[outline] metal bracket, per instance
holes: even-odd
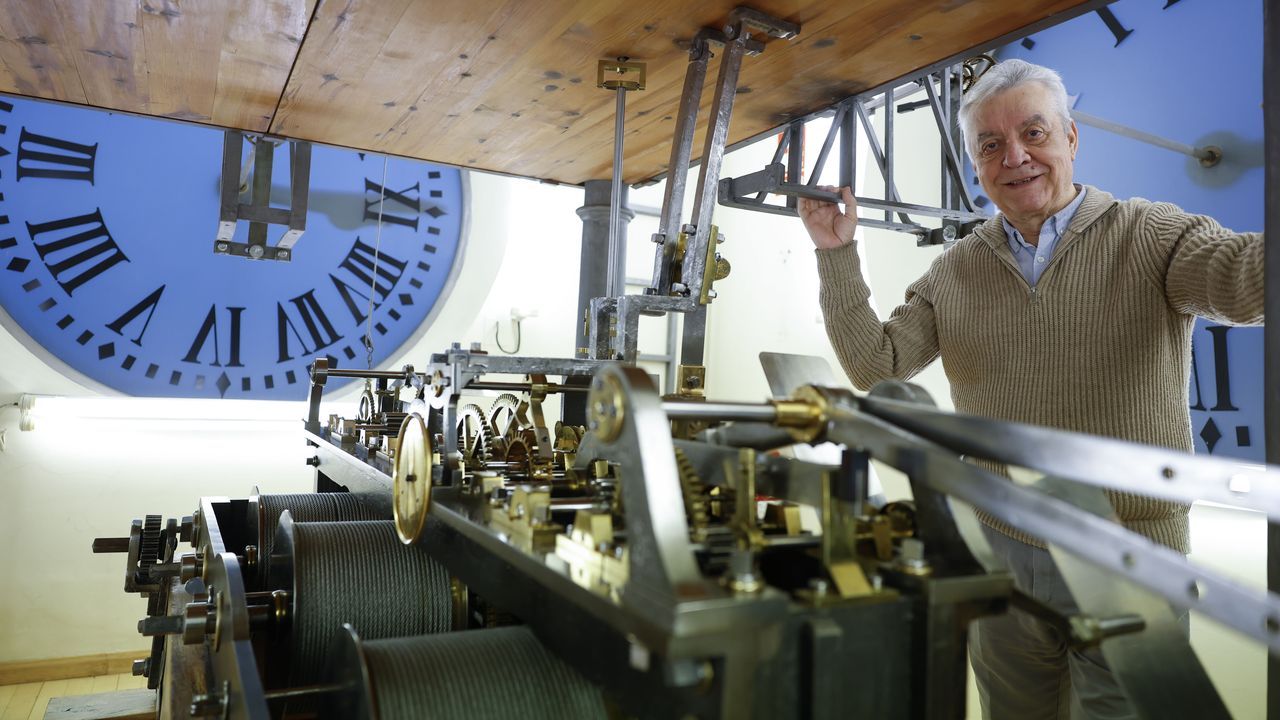
[[[828,111],[834,116],[807,182],[801,182],[805,120],[795,120],[782,131],[772,162],[761,172],[719,181],[719,205],[795,217],[798,197],[838,202],[838,195],[817,189],[817,183],[839,137],[840,185],[853,186],[856,126],[862,124],[873,158],[884,180],[884,200],[856,197],[860,209],[884,211],[883,220],[860,212],[859,225],[915,234],[918,245],[946,244],[966,235],[989,216],[976,211],[962,178],[963,162],[955,117],[959,99],[958,83],[963,73],[957,68],[944,67],[933,73],[846,99]],[[899,110],[930,106],[941,138],[942,202],[937,207],[902,202],[894,178],[894,117]],[[879,108],[884,113],[883,148],[872,125],[868,112]],[[911,214],[942,219],[942,228],[929,228],[912,220]],[[895,99],[924,90],[927,99],[898,106]],[[767,205],[765,197],[770,193],[786,197],[786,205]]]
[[[265,137],[249,138],[254,147],[252,155],[252,199],[250,203],[240,203],[240,197],[245,182],[241,181],[242,159],[241,154],[246,134],[228,129],[224,134],[222,173],[220,186],[221,200],[218,231],[214,243],[214,252],[260,260],[290,261],[292,249],[305,231],[310,173],[311,143],[304,141],[289,141],[290,165],[290,208],[271,207],[271,184],[275,145],[279,142]],[[274,247],[267,244],[268,224],[285,225],[287,229]],[[232,238],[240,220],[250,222],[248,243],[233,242]]]

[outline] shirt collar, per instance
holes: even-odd
[[[1052,231],[1054,239],[1058,239],[1069,226],[1071,221],[1084,200],[1087,191],[1085,186],[1077,183],[1073,185],[1078,191],[1074,199],[1065,207],[1046,221]],[[1010,224],[1005,215],[1001,212],[1000,219],[1012,250],[1017,251],[1019,247],[1028,248],[1032,247],[1022,236],[1020,232]]]

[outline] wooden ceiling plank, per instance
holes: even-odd
[[[780,51],[776,40],[762,56],[744,60],[741,86],[752,87],[753,96],[739,96],[730,128],[730,143],[735,142],[832,104],[854,93],[901,76],[905,58],[921,57],[914,67],[921,67],[975,45],[974,37],[993,37],[1073,6],[1075,2],[1060,2],[1036,12],[987,0],[966,5],[962,14],[953,9],[946,23],[966,23],[967,35],[944,34],[945,40],[929,45],[929,52],[918,51],[928,36],[912,41],[912,28],[938,28],[940,20],[938,8],[918,7],[889,12],[885,1],[878,7],[859,6],[864,11],[843,16],[833,26],[821,15],[809,21],[809,27],[819,27],[816,40],[803,34]],[[668,155],[671,129],[643,127],[630,120],[641,136],[636,143],[629,140],[625,163],[628,182],[640,181],[662,171]],[[705,134],[710,93],[715,81],[715,60],[709,70],[695,140],[694,157],[698,157]],[[800,54],[794,44],[807,42],[820,47],[804,48],[809,56],[820,50],[823,57],[802,63],[804,71],[795,70]],[[561,165],[551,177],[572,182],[587,178],[580,175],[565,175]],[[610,159],[597,152],[596,172],[609,171]],[[603,142],[604,129],[588,129],[586,133]],[[763,87],[770,98],[760,103],[753,94]],[[562,160],[564,154],[554,147],[547,154]],[[848,42],[839,33],[846,25],[850,28]],[[851,54],[849,45],[862,47]]]
[[[671,18],[680,6],[677,2],[654,3],[651,16],[611,18],[600,13],[613,10],[597,3],[560,37],[549,38],[548,44],[528,53],[556,59],[560,67],[572,68],[583,82],[570,85],[556,84],[553,92],[535,100],[545,101],[537,107],[546,107],[549,103],[568,120],[536,127],[533,133],[507,134],[504,144],[495,146],[494,153],[523,174],[531,170],[550,178],[555,165],[571,166],[580,161],[578,152],[560,153],[557,149],[578,141],[583,134],[589,134],[608,144],[608,158],[612,156],[615,96],[613,92],[595,87],[596,61],[624,55],[647,65],[648,90],[628,93],[627,117],[653,113],[660,97],[675,96],[677,104],[688,55],[675,44],[692,37],[696,30],[682,31],[688,21],[658,21],[645,18]],[[542,94],[545,80],[541,77],[519,78],[524,93]],[[633,126],[628,125],[628,135],[633,134]]]
[[[404,70],[392,74],[382,73],[369,83],[369,112],[385,123],[376,127],[375,146],[378,150],[398,154],[406,154],[408,132],[415,126],[443,114],[439,97],[456,98],[461,105],[472,105],[467,98],[479,95],[502,74],[502,67],[493,62],[494,46],[508,39],[498,35],[521,7],[503,2],[492,2],[470,8],[460,4],[447,9],[420,5],[413,8],[390,33],[383,47],[383,55],[395,59]],[[392,105],[377,102],[384,96],[393,96]],[[472,123],[471,128],[479,134],[479,127]],[[349,131],[360,131],[358,124]]]
[[[56,9],[52,3],[43,3],[31,6],[0,2],[0,63],[4,64],[12,84],[0,89],[26,95],[83,104],[86,99],[73,56],[69,53],[64,28],[59,24]]]
[[[721,23],[740,0],[651,0],[643,4],[619,0],[347,0],[316,4],[317,0],[93,0],[8,0],[0,5],[0,90],[260,131],[266,129],[274,134],[575,184],[611,175],[614,95],[594,87],[596,61],[623,54],[648,64],[648,90],[628,95],[625,176],[630,183],[664,171],[687,62],[685,45],[699,27]],[[753,4],[764,12],[804,25],[799,38],[770,42],[763,56],[744,59],[729,137],[731,144],[769,129],[1080,4],[1084,0],[862,0],[856,4],[821,0],[759,0]],[[718,61],[711,62],[702,98],[694,150],[697,156],[705,134]]]
[[[413,0],[350,0],[344,3],[323,2],[315,14],[271,127],[271,133],[372,150],[367,137],[373,133],[362,133],[360,143],[348,140],[339,132],[345,125],[372,120],[365,114],[368,109],[361,101],[365,92],[366,75],[380,62],[379,52],[389,35]]]
[[[212,120],[215,124],[262,132],[267,131],[301,44],[317,0],[307,0],[301,3],[290,0],[255,0],[243,3],[239,11],[229,17],[219,56]]]
[[[144,40],[149,114],[188,121],[212,122],[217,83],[216,74],[229,17],[239,11],[238,3],[182,2],[175,0],[141,0],[141,25]]]
[[[57,0],[50,3],[71,44],[68,50],[75,63],[87,103],[94,106],[115,108],[144,114],[148,108],[145,78],[144,50],[139,22],[140,10],[135,0],[111,0],[87,4],[73,0]]]

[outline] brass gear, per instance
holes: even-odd
[[[488,424],[494,438],[507,443],[516,436],[520,426],[518,411],[520,404],[520,400],[515,394],[505,393],[495,399],[488,412]]]
[[[458,438],[459,448],[468,467],[474,468],[483,466],[489,457],[490,449],[489,441],[491,436],[488,423],[482,408],[474,404],[467,404],[459,409],[458,420]]]
[[[704,534],[709,522],[709,515],[706,499],[703,493],[702,483],[686,453],[680,448],[675,448],[675,457],[681,488],[685,503],[686,514],[692,536],[696,538]]]
[[[527,474],[530,457],[530,448],[521,437],[514,437],[506,446],[504,460],[510,465],[515,464],[520,466],[520,471]]]

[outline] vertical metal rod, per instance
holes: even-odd
[[[786,182],[796,184],[800,184],[803,172],[805,129],[803,121],[794,121],[789,124],[787,132],[790,139],[789,143]],[[786,197],[786,205],[791,208],[797,208],[798,197],[790,195]]]
[[[692,296],[696,297],[701,288],[702,271],[713,218],[729,125],[742,59],[745,53],[745,29],[739,29],[739,35],[725,43],[711,109],[710,120],[700,162],[698,182],[694,204],[695,239],[689,243],[682,268],[682,276]]]
[[[961,174],[961,169],[955,145],[952,141],[949,124],[944,120],[938,95],[933,85],[932,76],[927,76],[922,80],[941,137],[946,158],[945,167],[952,173],[954,181],[961,192],[961,199],[966,210],[973,211],[974,205],[968,189]]]
[[[659,230],[669,242],[679,233],[685,193],[698,112],[710,53],[704,40],[695,37],[676,119],[675,141],[669,158],[667,180],[662,207]]]
[[[666,366],[666,373],[664,379],[664,393],[669,395],[676,392],[675,383],[679,362],[677,351],[677,344],[679,340],[679,330],[678,326],[680,313],[667,313],[666,318],[667,325],[665,346],[667,355]]]
[[[700,164],[694,211],[695,236],[688,244],[681,273],[691,298],[697,298],[701,292],[703,271],[707,258],[708,243],[714,242],[712,235],[712,223],[728,130],[742,59],[745,53],[745,42],[748,38],[747,30],[739,24],[724,46],[715,92],[712,99],[711,116]],[[686,314],[683,331],[681,364],[702,365],[705,350],[705,321],[706,305]]]
[[[834,116],[810,176],[806,184],[810,186],[816,186],[831,150],[847,109],[846,105],[838,105]]]
[[[939,72],[942,81],[941,92],[941,100],[943,123],[939,128],[939,133],[946,133],[949,137],[951,125],[951,84],[950,80],[951,72],[950,67],[945,67]],[[951,204],[951,185],[952,179],[950,174],[944,171],[941,175],[941,184],[939,206],[945,209],[955,209]],[[945,147],[940,138],[940,159],[942,164],[947,163]]]
[[[884,92],[885,98],[883,109],[884,119],[884,143],[885,163],[883,176],[885,185],[883,198],[889,199],[892,194],[896,195],[896,187],[894,181],[894,118],[896,111],[894,100],[895,88],[891,86]],[[885,222],[892,222],[892,211],[886,210],[884,216]]]
[[[1265,187],[1264,191],[1265,285],[1265,313],[1272,321],[1264,326],[1264,406],[1265,458],[1268,463],[1280,463],[1280,368],[1276,367],[1280,359],[1280,285],[1280,49],[1276,46],[1280,38],[1280,10],[1274,1],[1263,2],[1263,55]],[[1272,592],[1280,592],[1280,524],[1269,523],[1267,533],[1267,587]],[[1267,686],[1267,720],[1280,720],[1280,658],[1268,653]]]
[[[845,105],[845,111],[842,116],[841,129],[840,174],[840,185],[849,187],[852,193],[856,195],[856,191],[854,187],[856,180],[856,120],[850,102]]]
[[[962,170],[961,175],[963,179],[965,173],[967,154],[964,145],[964,139],[959,124],[959,109],[962,99],[961,79],[963,74],[961,65],[957,65],[952,71],[951,80],[950,104],[948,109],[950,129],[950,135],[957,150],[959,166]],[[951,195],[947,208],[959,210],[961,206],[961,196],[963,189],[952,184]],[[963,188],[968,186],[962,184]]]
[[[275,145],[265,138],[259,137],[255,146],[251,202],[254,207],[266,208],[270,206],[271,181],[272,177]],[[267,240],[268,223],[254,221],[249,223],[248,245],[265,248]]]
[[[882,174],[886,173],[886,161],[874,128],[863,105],[855,99],[853,107],[868,139],[870,149]],[[892,195],[888,199],[895,202],[901,202],[895,187],[890,183],[888,189]],[[909,224],[913,222],[905,212],[900,212],[899,216],[902,222]]]
[[[608,253],[608,277],[606,287],[606,296],[613,297],[625,294],[625,265],[624,240],[620,235],[620,214],[622,199],[622,180],[624,137],[624,119],[626,88],[618,87],[616,91],[615,144],[610,206]]]

